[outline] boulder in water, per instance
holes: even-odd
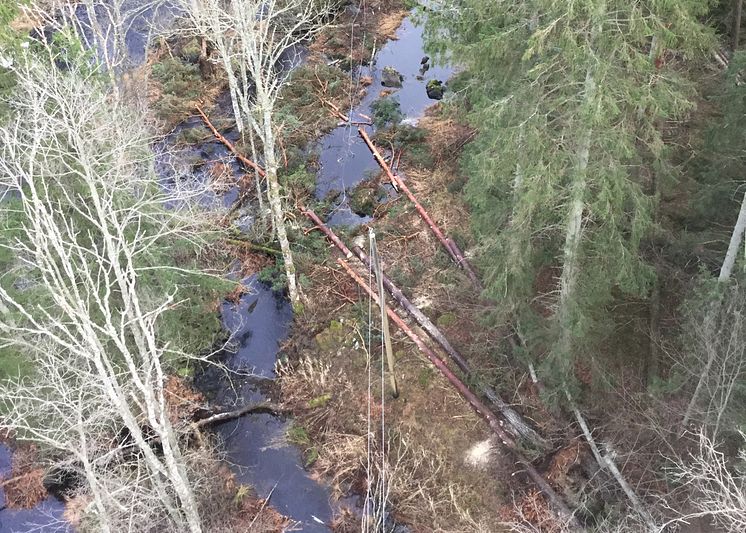
[[[431,99],[437,100],[441,100],[445,91],[445,85],[439,80],[431,80],[427,83],[426,88],[427,96]]]
[[[429,62],[430,61],[430,57],[426,55],[421,60],[421,65],[423,65]]]
[[[387,66],[383,68],[381,79],[381,84],[386,87],[394,88],[398,88],[402,87],[403,76],[394,68],[390,66]]]

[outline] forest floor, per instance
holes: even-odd
[[[492,435],[486,424],[404,335],[392,325],[399,397],[392,399],[387,383],[380,382],[381,346],[376,307],[336,262],[337,252],[298,210],[289,214],[305,306],[297,315],[278,370],[282,401],[294,414],[294,426],[288,437],[302,449],[311,473],[330,485],[338,498],[353,496],[362,505],[368,482],[386,468],[393,519],[416,532],[500,532],[502,522],[525,522],[547,531],[558,530],[543,499]],[[339,234],[348,246],[374,228],[385,272],[442,331],[475,370],[478,380],[489,383],[552,443],[553,450],[538,460],[540,471],[567,500],[577,504],[576,482],[589,476],[590,451],[569,417],[550,412],[526,370],[517,362],[509,332],[489,323],[493,304],[482,299],[465,274],[450,259],[405,196],[374,204],[371,223]],[[408,12],[399,0],[371,0],[361,3],[362,12],[348,10],[309,47],[309,58],[294,74],[285,91],[280,116],[285,118],[279,134],[285,167],[306,170],[283,175],[291,206],[314,206],[322,216],[326,203],[313,200],[315,162],[305,148],[339,124],[333,108],[350,109],[371,87],[352,84],[347,68],[363,63],[394,34]],[[649,347],[646,306],[626,301],[616,309],[621,326],[608,336],[602,357],[618,364],[612,373],[599,374],[592,366],[575,368],[579,380],[593,389],[596,403],[585,410],[589,422],[623,451],[617,455],[621,470],[641,492],[666,493],[660,472],[650,465],[660,465],[661,436],[657,434],[668,412],[681,408],[657,401],[644,392],[641,361]],[[478,247],[469,228],[469,214],[461,193],[467,179],[458,167],[461,150],[474,136],[473,130],[449,116],[443,105],[430,107],[399,155],[398,172],[443,231],[469,253]],[[208,111],[219,106],[225,87],[220,76],[204,81],[194,59],[197,41],[162,41],[143,68],[131,76],[134,86],[145,85],[158,131],[166,132],[193,115],[197,103]],[[236,511],[233,524],[254,531],[281,531],[289,524],[224,470],[224,498]],[[8,505],[31,506],[46,495],[30,451],[19,454],[12,477],[34,479],[35,483],[7,483]],[[275,258],[228,241],[220,254],[241,260],[245,275],[271,269]],[[359,531],[359,509],[342,509],[334,523],[337,533]],[[178,398],[189,398],[188,412],[205,402],[174,381]],[[603,486],[595,503],[618,499],[618,489]],[[361,186],[378,190],[386,181],[382,171]],[[376,144],[386,147],[395,128],[376,134]],[[550,292],[553,275],[537,280],[539,292]],[[201,140],[184,133],[183,142],[196,144]],[[214,124],[220,129],[231,125],[225,121]]]

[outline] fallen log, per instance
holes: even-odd
[[[375,159],[388,176],[390,182],[396,191],[399,191],[399,181],[396,175],[391,170],[389,166],[370,139],[364,129],[358,128],[359,133],[371,151]]]
[[[352,253],[346,246],[321,220],[312,210],[301,208],[302,213],[312,220],[316,225],[327,237],[338,248],[345,254],[345,257],[349,259],[353,257]]]
[[[231,151],[238,160],[246,166],[255,170],[261,177],[265,177],[265,171],[260,166],[243,155],[236,149],[232,142],[223,136],[212,124],[200,106],[196,106],[196,110],[200,115],[203,121],[212,132],[215,137]]]
[[[472,372],[470,366],[463,356],[453,347],[445,336],[419,308],[413,304],[395,284],[383,273],[383,283],[387,290],[407,313],[414,319],[433,340],[437,342],[466,376],[470,376]],[[505,402],[493,388],[483,384],[479,389],[484,395],[498,410],[508,423],[514,435],[525,439],[538,449],[549,449],[549,445],[543,438],[526,423],[520,415]],[[353,253],[331,229],[327,227],[311,209],[302,209],[303,213],[315,223],[331,242],[335,244],[348,259],[352,257]],[[370,269],[371,265],[368,257],[360,247],[353,247],[354,255]]]
[[[420,350],[469,404],[488,424],[493,432],[513,455],[547,500],[552,509],[563,519],[579,530],[580,526],[570,510],[550,485],[538,472],[530,461],[524,457],[514,441],[503,428],[500,421],[487,407],[448,367],[445,362],[417,336],[396,313],[384,304],[385,311],[390,318],[417,346]],[[378,297],[362,278],[353,270],[345,260],[338,258],[337,262],[380,307],[381,304]]]
[[[445,336],[420,309],[411,302],[403,293],[387,276],[383,274],[384,285],[390,294],[401,306],[423,329],[433,340],[439,344],[464,374],[468,377],[472,376],[472,369],[463,356],[453,347]],[[548,450],[550,446],[535,430],[528,425],[518,413],[507,404],[493,388],[487,385],[480,385],[479,390],[497,409],[508,423],[514,435],[522,438],[529,442],[538,449]],[[354,246],[352,252],[370,269],[369,259],[361,248]]]
[[[196,430],[205,426],[215,424],[240,417],[249,414],[259,413],[277,415],[285,414],[288,411],[275,404],[266,403],[251,403],[234,410],[220,412],[199,420],[192,423],[192,428]]]
[[[602,454],[592,435],[592,434],[584,418],[566,388],[565,393],[574,415],[589,446],[596,461],[601,468],[609,471],[621,488],[631,503],[632,507],[644,522],[647,528],[650,533],[657,532],[661,530],[656,524],[652,516],[642,503],[637,495],[628,483],[621,473],[609,452]]]
[[[358,128],[359,133],[373,154],[375,159],[385,172],[397,191],[401,189],[413,204],[419,215],[459,267],[465,270],[472,283],[481,291],[482,287],[478,277],[471,266],[460,251],[453,240],[447,238],[426,211],[406,185],[398,176],[394,174],[371,140],[367,133],[362,128]]]

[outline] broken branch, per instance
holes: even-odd
[[[238,152],[234,145],[217,130],[210,121],[207,116],[203,111],[200,106],[196,106],[196,109],[205,123],[219,141],[223,144],[234,154],[237,159],[245,165],[257,171],[257,172],[261,177],[265,177],[265,171],[257,164]]]

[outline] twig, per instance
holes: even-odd
[[[261,506],[254,518],[252,520],[247,529],[247,531],[251,531],[253,525],[268,503],[273,493],[277,486],[276,482],[274,486],[271,490],[267,496],[263,501]]]

